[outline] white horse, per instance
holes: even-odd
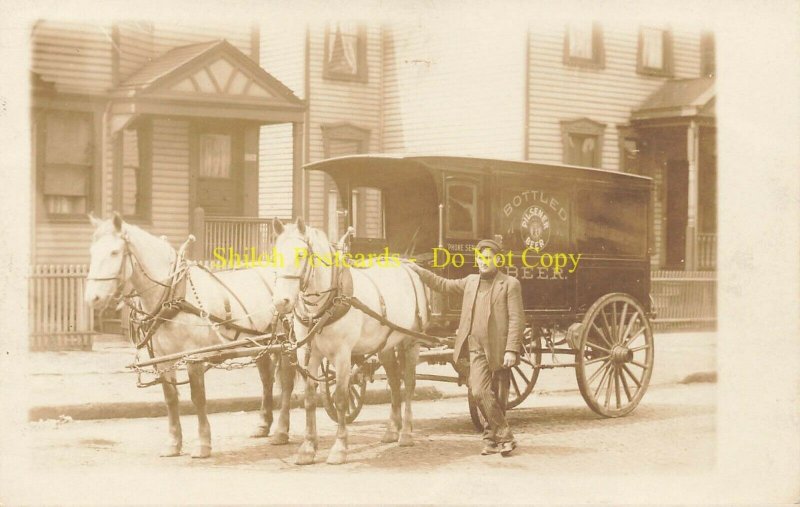
[[[206,312],[202,316],[186,311],[154,319],[160,321],[151,338],[152,352],[155,357],[221,344],[236,337],[235,330],[221,324],[215,331],[206,315],[221,318],[246,329],[265,330],[270,326],[275,313],[272,296],[275,273],[272,268],[260,267],[212,274],[200,267],[181,263],[178,254],[165,239],[158,238],[133,225],[124,222],[116,212],[111,220],[90,219],[95,227],[91,249],[91,260],[85,295],[85,301],[95,308],[103,308],[118,296],[138,297],[143,312],[151,316],[157,315],[164,305],[182,296],[189,305]],[[192,400],[198,416],[199,447],[191,456],[199,458],[209,457],[211,450],[210,424],[207,417],[204,379],[205,363],[188,363],[187,368]],[[170,441],[162,456],[179,456],[183,449],[175,371],[169,368],[175,363],[163,363],[158,366],[168,414]],[[263,388],[259,424],[252,437],[267,437],[273,421],[272,406],[272,390],[274,378],[274,364],[280,357],[267,354],[259,359],[257,364]],[[287,361],[281,361],[281,408],[278,425],[270,443],[277,445],[288,443],[290,398],[294,382],[294,371]]]
[[[282,313],[294,311],[298,343],[308,336],[311,324],[306,318],[322,312],[337,295],[336,288],[348,274],[352,277],[353,295],[379,315],[384,315],[387,320],[403,328],[418,331],[426,327],[428,319],[425,289],[415,272],[404,266],[353,269],[336,266],[332,260],[335,250],[323,232],[305,225],[302,219],[285,226],[276,219],[273,223],[277,234],[276,251],[283,255],[284,266],[277,268],[278,277],[273,298],[278,311]],[[338,419],[337,438],[326,460],[330,464],[345,463],[347,455],[346,410],[351,372],[351,356],[377,354],[385,369],[391,392],[391,412],[382,442],[398,442],[402,446],[413,445],[411,403],[415,387],[415,373],[420,347],[406,336],[383,325],[376,319],[357,309],[343,307],[344,314],[323,326],[321,331],[311,337],[305,390],[306,434],[296,458],[296,464],[313,464],[318,444],[316,425],[316,380],[322,357],[327,358],[335,368],[336,382],[334,398]],[[405,408],[401,418],[400,365],[404,365]]]

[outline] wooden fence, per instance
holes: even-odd
[[[651,293],[654,303],[656,318],[654,322],[656,330],[714,329],[716,325],[717,319],[716,288],[716,272],[710,271],[651,271]]]
[[[29,345],[31,350],[91,350],[95,332],[93,312],[83,300],[88,270],[87,265],[33,265],[30,270],[29,283],[29,328],[30,340]]]

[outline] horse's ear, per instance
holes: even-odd
[[[284,227],[282,222],[276,217],[274,217],[272,222],[273,226],[273,228],[276,234],[282,234],[284,230]]]
[[[121,215],[117,212],[115,211],[113,214],[112,222],[117,232],[121,232],[122,228],[123,222]]]
[[[298,230],[301,234],[305,234],[306,232],[306,228],[305,223],[302,217],[298,217],[296,221],[296,225]]]
[[[89,219],[92,226],[96,228],[101,224],[101,220],[95,217],[91,211],[87,215]]]

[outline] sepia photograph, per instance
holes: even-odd
[[[744,85],[723,70],[740,67],[732,47],[749,46],[741,14],[760,10],[756,3],[710,4],[683,10],[652,2],[652,12],[632,13],[624,2],[602,7],[576,3],[561,10],[541,2],[457,3],[433,1],[400,6],[376,2],[147,4],[142,11],[90,2],[43,3],[11,17],[1,45],[16,60],[0,91],[10,134],[2,139],[10,169],[1,229],[10,254],[3,293],[7,332],[4,435],[0,504],[539,504],[543,503],[790,504],[800,500],[798,448],[797,187],[798,52],[797,2],[775,2],[759,25],[786,43],[787,77],[761,107],[785,100],[786,140],[768,163],[786,165],[751,186],[753,154],[742,142],[778,142],[764,130],[744,127],[749,108],[736,109]],[[786,258],[768,260],[749,250],[751,242]],[[773,226],[785,232],[778,240],[759,236]]]

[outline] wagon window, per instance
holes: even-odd
[[[474,182],[460,181],[449,181],[446,186],[447,218],[447,233],[449,237],[470,238],[477,238],[477,186]]]
[[[356,231],[356,237],[362,238],[379,239],[384,237],[383,202],[382,194],[380,189],[367,187],[356,187],[352,192],[353,225]]]
[[[585,190],[580,192],[576,203],[578,219],[574,222],[575,241],[580,253],[641,256],[645,255],[647,247],[647,196],[643,194],[617,191],[595,191]]]

